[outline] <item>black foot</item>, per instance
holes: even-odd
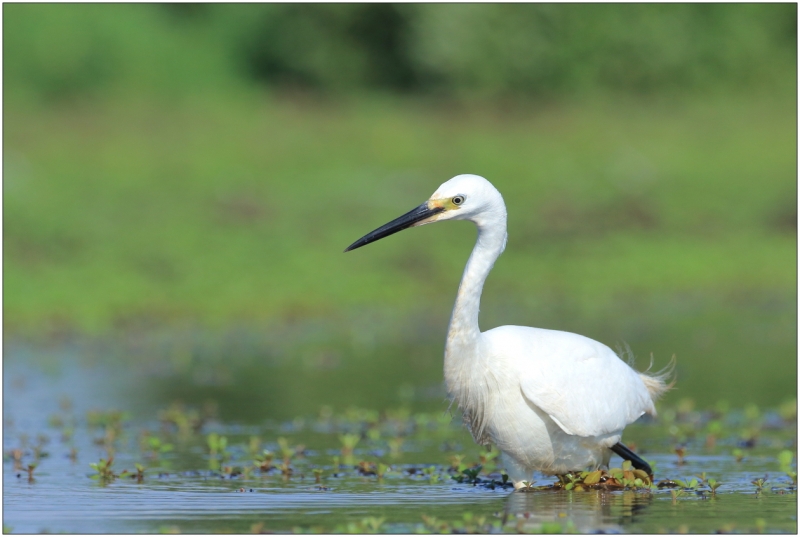
[[[610,449],[624,460],[628,460],[631,461],[633,467],[644,471],[649,475],[653,475],[650,465],[623,444],[618,443],[611,447]]]

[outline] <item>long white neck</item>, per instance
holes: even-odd
[[[464,271],[453,310],[448,331],[445,353],[446,369],[450,360],[459,359],[454,354],[458,355],[462,361],[465,349],[474,349],[480,335],[479,321],[480,299],[485,281],[495,262],[504,249],[507,237],[505,208],[501,207],[486,218],[475,219],[478,230],[477,240]]]

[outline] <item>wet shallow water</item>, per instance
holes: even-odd
[[[454,455],[469,467],[487,454],[473,444],[465,430],[441,412],[413,413],[401,408],[382,412],[352,409],[341,413],[325,408],[317,415],[287,421],[240,424],[220,421],[210,409],[172,406],[172,415],[160,401],[145,403],[126,409],[138,385],[135,376],[118,375],[98,366],[45,369],[12,360],[4,370],[4,528],[13,532],[123,533],[169,531],[193,532],[308,531],[367,531],[373,523],[380,532],[467,531],[693,532],[797,532],[797,500],[794,487],[778,459],[786,449],[795,454],[790,466],[796,472],[796,424],[772,412],[730,412],[720,416],[683,409],[662,409],[661,422],[631,425],[625,436],[656,468],[656,478],[689,480],[703,472],[723,483],[714,496],[703,484],[674,498],[671,489],[611,491],[539,491],[515,494],[500,484],[500,469],[486,462],[483,483],[455,482]],[[107,480],[93,479],[90,465],[114,452],[113,472],[134,471],[137,462],[146,467],[141,483],[131,476]],[[226,437],[228,457],[210,454],[209,436],[211,432]],[[274,454],[273,468],[263,473],[253,467],[253,460],[266,449]],[[283,448],[295,451],[290,458],[291,477],[281,471]],[[200,428],[180,427],[179,422],[205,416]],[[348,461],[343,437],[359,438]],[[39,451],[39,459],[31,482],[25,469]],[[685,445],[685,464],[678,464],[675,445]],[[151,439],[173,447],[156,455]],[[382,478],[370,474],[380,462],[388,466]],[[553,483],[553,477],[537,476],[537,486]],[[760,493],[752,481],[767,477]],[[356,468],[362,460],[375,465],[365,465],[367,476]],[[16,448],[23,468],[14,469]],[[709,431],[717,431],[713,447],[708,439]],[[314,470],[322,471],[317,484]]]

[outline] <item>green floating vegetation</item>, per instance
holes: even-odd
[[[755,494],[762,498],[796,493],[797,456],[793,441],[797,429],[792,413],[775,409],[731,409],[718,406],[704,411],[683,400],[679,405],[663,408],[662,418],[654,422],[633,425],[626,433],[654,467],[654,456],[663,468],[656,470],[657,479],[625,461],[616,467],[581,471],[553,477],[542,476],[516,491],[499,459],[497,449],[475,446],[460,423],[429,418],[406,408],[380,411],[351,408],[344,412],[324,411],[317,418],[298,417],[284,424],[244,428],[215,422],[211,432],[205,424],[199,427],[176,425],[197,422],[177,417],[175,409],[158,413],[162,418],[169,414],[174,418],[161,421],[162,428],[157,435],[145,429],[137,432],[137,421],[117,410],[89,413],[84,423],[68,413],[59,420],[47,420],[48,434],[20,434],[19,446],[6,450],[3,458],[34,487],[52,476],[51,459],[42,456],[52,432],[76,423],[74,435],[64,443],[64,449],[87,444],[109,449],[109,455],[89,464],[93,472],[87,476],[107,487],[120,486],[119,481],[147,486],[161,479],[173,483],[195,478],[226,481],[241,492],[257,492],[265,486],[298,488],[329,494],[353,487],[365,490],[412,484],[433,487],[468,487],[504,494],[567,496],[570,502],[598,494],[649,502],[665,500],[677,506],[692,499],[702,498],[715,502],[730,494]],[[552,533],[576,531],[572,521],[542,522],[519,518],[503,520],[481,514],[467,513],[456,519],[425,515],[420,522],[404,522],[401,530],[419,533],[478,533],[497,532]],[[391,518],[379,513],[321,527],[273,527],[267,522],[254,523],[251,529],[256,533],[275,531],[353,533],[380,533],[398,530]],[[710,453],[728,460],[728,470],[706,469],[699,461]],[[740,433],[744,426],[757,432],[754,444]],[[179,415],[200,417],[200,412],[184,406]],[[737,531],[761,527],[738,523]],[[121,460],[134,470],[117,470]],[[708,433],[715,435],[715,443],[707,442]],[[736,450],[747,456],[737,462]],[[697,475],[681,475],[682,470],[690,470]],[[695,432],[688,431],[687,424],[695,425]],[[678,437],[683,443],[673,448]],[[758,468],[755,480],[751,468]],[[732,529],[722,524],[718,530]],[[681,527],[664,530],[682,531]]]
[[[90,467],[97,472],[91,476],[94,479],[113,479],[117,477],[111,469],[113,462],[113,458],[105,459],[101,458],[99,462],[95,463],[90,463]]]

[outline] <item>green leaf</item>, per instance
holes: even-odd
[[[597,470],[589,473],[584,477],[583,483],[586,485],[590,485],[594,484],[599,483],[603,473],[601,470]]]
[[[647,480],[649,479],[649,475],[643,470],[639,469],[635,469],[634,471],[633,469],[633,474],[643,480]]]

